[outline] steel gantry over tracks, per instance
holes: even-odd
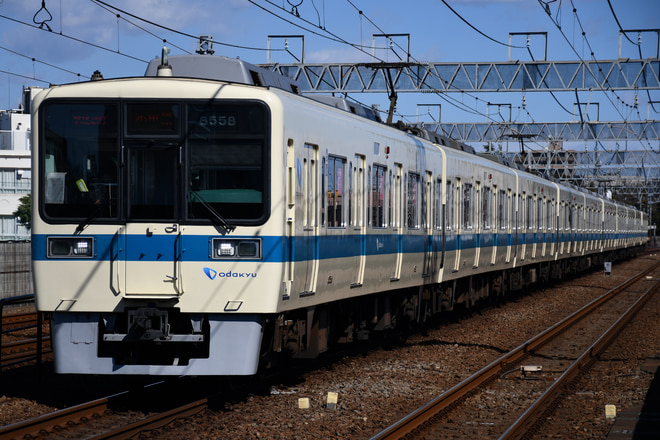
[[[646,59],[634,59],[567,61],[528,61],[429,63],[402,62],[394,63],[316,63],[270,64],[262,66],[298,81],[303,93],[338,93],[343,94],[366,93],[430,93],[446,94],[460,92],[564,92],[628,90],[637,92],[643,90],[660,90],[660,59],[656,57]],[[488,144],[512,142],[514,146],[508,151],[496,151],[530,168],[552,175],[556,178],[593,189],[608,187],[623,195],[638,196],[647,195],[650,203],[660,200],[660,153],[649,147],[651,141],[660,140],[660,120],[603,122],[594,120],[562,122],[525,122],[503,121],[473,122],[441,122],[424,125],[428,129],[465,142]],[[531,142],[549,144],[546,150],[524,151],[522,138]],[[581,141],[585,151],[564,150],[564,144]],[[628,143],[643,142],[648,145],[640,151],[627,151]],[[606,149],[600,143],[606,141],[622,142],[622,146],[612,150]],[[587,143],[598,145],[595,151],[588,151]]]
[[[552,91],[629,90],[660,89],[660,60],[656,58],[638,60],[624,59],[601,61],[514,61],[483,63],[364,63],[272,64],[262,66],[298,81],[303,93],[344,93],[389,92],[389,75],[392,79],[396,91],[425,93],[454,92]]]

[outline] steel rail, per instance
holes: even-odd
[[[557,379],[551,385],[499,438],[500,440],[519,439],[523,437],[541,424],[540,419],[543,414],[548,411],[567,385],[590,367],[598,357],[604,352],[641,308],[645,305],[660,287],[660,280],[643,293],[627,311],[622,315]]]
[[[88,440],[129,439],[140,433],[147,431],[155,430],[167,425],[177,419],[191,416],[205,410],[208,406],[209,400],[205,398],[181,406],[146,418],[137,422],[125,426],[121,426],[110,431],[88,438]]]
[[[27,312],[25,313],[9,314],[2,316],[2,332],[7,333],[5,332],[16,330],[20,330],[35,327],[37,323],[37,312]]]
[[[37,339],[31,339],[8,343],[3,344],[1,350],[0,367],[6,367],[34,360],[39,356],[50,354],[52,353],[52,349],[50,345],[50,336],[42,338],[43,344],[41,351],[36,348],[38,341]]]
[[[511,364],[524,358],[531,352],[541,347],[569,328],[597,308],[660,266],[660,261],[649,268],[610,290],[544,331],[497,359],[451,388],[374,436],[370,440],[400,439],[408,434],[417,432],[424,428],[425,424],[432,423],[442,412],[465,397],[471,392],[488,382],[494,379]]]
[[[37,437],[41,431],[49,431],[58,426],[63,426],[72,421],[76,422],[85,417],[91,417],[96,414],[100,414],[107,410],[110,400],[124,393],[113,396],[99,399],[46,414],[42,416],[8,425],[0,427],[0,440],[6,440],[19,438],[23,438],[27,436]]]
[[[84,418],[89,418],[95,415],[103,413],[119,400],[127,398],[132,391],[125,391],[116,394],[46,414],[42,416],[8,425],[0,428],[0,440],[6,440],[28,437],[35,437],[52,430],[57,426],[63,427],[71,423],[77,423]],[[128,439],[142,432],[153,430],[163,427],[175,420],[193,415],[207,408],[209,403],[209,398],[203,398],[154,415],[124,426],[120,426],[104,433],[100,433],[90,438],[98,440],[103,439]],[[145,388],[168,386],[168,381],[161,381],[145,386]]]

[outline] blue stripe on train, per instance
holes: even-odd
[[[293,252],[295,261],[302,261],[313,255],[321,259],[343,258],[361,255],[384,255],[397,253],[400,249],[402,253],[418,253],[429,250],[441,251],[442,247],[442,235],[412,235],[370,234],[365,236],[359,235],[329,235],[313,237],[297,237],[290,239],[280,236],[262,236],[262,259],[257,261],[277,263],[289,260],[288,252]],[[211,261],[211,238],[224,238],[217,236],[181,236],[179,246],[174,236],[156,235],[149,237],[142,235],[134,235],[120,238],[115,235],[94,235],[95,257],[91,260],[104,261],[119,259],[130,261],[172,261],[176,253],[181,252],[180,261]],[[508,244],[515,245],[515,234],[501,234],[485,233],[475,234],[449,235],[445,237],[445,251],[450,252],[459,248],[465,250],[478,247],[490,248],[494,245],[504,246]],[[32,235],[32,259],[37,260],[46,260],[46,235]],[[518,244],[526,243],[543,243],[542,234],[518,234]],[[576,234],[559,234],[563,242],[572,242],[581,237]],[[131,240],[130,251],[126,251],[123,245],[124,240]],[[250,239],[255,237],[231,235],[231,239]],[[555,234],[547,234],[548,244],[555,238]],[[626,238],[626,234],[612,234],[614,238]],[[59,260],[76,261],[80,258],[59,258]],[[628,238],[645,236],[630,234]]]

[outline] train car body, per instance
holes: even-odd
[[[56,372],[80,374],[249,375],[272,353],[287,351],[299,356],[316,356],[337,341],[348,341],[395,326],[398,318],[422,321],[431,314],[546,280],[560,278],[574,266],[587,267],[602,261],[606,252],[622,249],[634,250],[645,244],[647,221],[641,212],[465,151],[444,137],[423,137],[299,95],[290,81],[262,87],[266,72],[250,67],[237,84],[216,79],[222,57],[172,57],[173,76],[185,71],[185,77],[157,76],[158,63],[150,65],[145,77],[105,80],[51,87],[36,96],[33,106],[33,266],[38,310],[51,313]]]

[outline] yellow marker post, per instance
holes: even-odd
[[[328,392],[327,401],[327,409],[329,409],[333,410],[336,408],[338,396],[338,393],[334,392]]]

